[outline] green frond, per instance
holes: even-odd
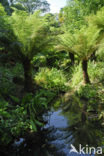
[[[4,8],[1,4],[0,2],[0,16],[2,16],[6,15],[5,9]]]
[[[98,37],[99,37],[99,31],[101,31],[96,28],[98,27],[92,26],[94,27],[89,26],[91,27],[84,27],[80,30],[73,34],[71,34],[68,32],[64,34],[60,35],[59,36],[59,42],[57,46],[55,47],[59,50],[61,49],[63,50],[67,50],[65,51],[73,53],[77,55],[79,55],[77,56],[81,59],[88,59],[97,47],[96,45]]]
[[[92,15],[87,18],[89,22],[90,25],[96,25],[99,29],[103,29],[104,31],[104,7],[102,8],[98,11],[96,15]]]
[[[40,17],[40,12],[38,11],[33,14],[28,15],[27,12],[18,10],[15,10],[11,17],[11,22],[14,33],[17,38],[18,42],[19,42],[24,46],[20,47],[22,52],[25,56],[32,57],[34,53],[36,53],[43,49],[47,46],[48,47],[49,38],[48,33],[45,26],[44,22],[41,16]]]

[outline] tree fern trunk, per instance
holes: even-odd
[[[24,73],[24,87],[25,91],[29,92],[33,92],[34,90],[34,86],[32,76],[32,68],[30,60],[27,58],[25,58],[23,63]]]
[[[84,83],[86,84],[90,83],[90,81],[89,76],[87,71],[88,61],[87,60],[83,60],[82,63],[82,67],[83,73]]]
[[[71,60],[71,65],[74,65],[74,60],[75,62],[74,58],[74,54],[69,52],[69,56]]]

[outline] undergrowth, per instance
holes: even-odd
[[[69,88],[70,87],[65,84],[67,84],[67,80],[65,76],[61,70],[57,70],[56,68],[48,69],[50,68],[41,68],[40,70],[36,75],[34,79],[37,84],[43,87],[54,91],[55,92],[63,91],[67,91]]]

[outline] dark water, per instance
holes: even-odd
[[[49,133],[47,135],[48,141],[49,139],[48,143],[52,146],[53,146],[52,154],[55,155],[67,155],[65,156],[69,155],[69,144],[66,143],[66,138],[65,140],[66,132],[62,130],[68,127],[68,123],[67,118],[62,115],[61,112],[63,111],[59,110],[57,111],[48,112],[48,116],[46,115],[44,115],[44,119],[47,120],[48,120],[48,122],[45,126],[44,128],[46,129],[50,129]]]
[[[50,129],[51,128],[50,132],[47,135],[48,141],[49,139],[48,143],[54,147],[52,151],[51,152],[49,151],[52,156],[74,156],[79,155],[94,156],[94,154],[77,154],[73,152],[69,151],[71,150],[71,144],[76,145],[78,145],[74,147],[78,147],[79,144],[84,145],[83,143],[87,143],[85,144],[87,145],[90,140],[88,140],[88,136],[86,136],[86,130],[88,134],[88,129],[87,125],[81,124],[83,125],[79,125],[82,123],[76,123],[75,125],[71,126],[70,125],[70,118],[67,117],[63,115],[63,111],[59,109],[60,110],[50,112],[49,111],[47,115],[44,116],[45,121],[46,120],[48,120],[48,122],[45,126],[44,128],[46,129]],[[95,141],[95,137],[94,140],[92,140],[92,142],[94,141],[94,145],[96,144]],[[83,126],[85,126],[84,130],[83,127]],[[84,132],[84,137],[83,135]],[[92,139],[92,137],[90,138]],[[90,143],[89,145],[91,145]],[[94,147],[96,147],[95,145]]]
[[[71,146],[72,144],[79,153],[79,145],[83,146],[81,147],[87,147],[89,151],[90,146],[91,147],[95,147],[97,151],[97,147],[102,147],[103,149],[104,143],[104,129],[102,125],[101,127],[101,123],[98,119],[96,114],[92,114],[85,117],[84,116],[81,109],[78,108],[80,107],[75,107],[71,111],[71,108],[69,109],[63,106],[61,106],[56,109],[52,107],[52,109],[43,115],[43,118],[46,123],[46,125],[42,128],[40,133],[39,136],[39,141],[37,144],[31,143],[30,147],[28,145],[23,138],[22,138],[14,143],[13,148],[16,148],[16,152],[12,155],[21,156],[25,156],[23,155],[30,156],[74,156],[78,155],[89,156],[95,156],[95,154],[84,154],[80,154],[73,152],[71,152],[72,148]],[[103,156],[104,154],[100,154]],[[85,149],[86,152],[86,148]]]

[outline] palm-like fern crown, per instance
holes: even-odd
[[[9,18],[9,17],[6,13],[3,6],[0,4],[0,49],[8,49],[10,43],[10,39],[11,40],[13,36],[13,32],[10,25]]]
[[[17,41],[20,42],[20,46],[21,52],[22,53],[26,56],[30,57],[30,58],[35,54],[40,51],[43,50],[48,47],[49,41],[48,31],[46,29],[44,22],[39,14],[39,12],[35,12],[34,14],[28,15],[25,11],[21,11],[17,10],[12,14],[12,17],[10,17],[11,22],[14,33],[17,38]]]
[[[90,16],[89,15],[88,21],[89,19],[89,24],[92,26],[97,26],[97,30],[98,28],[100,32],[99,42],[98,43],[99,48],[98,49],[97,54],[103,58],[104,56],[104,7],[102,8],[98,11],[96,15]]]
[[[99,30],[95,27],[91,27],[85,28],[85,27],[75,33],[74,34],[66,33],[59,36],[59,43],[57,47],[58,50],[65,50],[69,52],[71,52],[78,55],[80,59],[88,60],[87,59],[89,58],[96,48],[96,44],[99,34]]]
[[[89,23],[89,24],[94,26],[95,24],[97,27],[98,28],[104,30],[104,7],[102,8],[98,11],[96,15],[92,15],[88,17]]]

